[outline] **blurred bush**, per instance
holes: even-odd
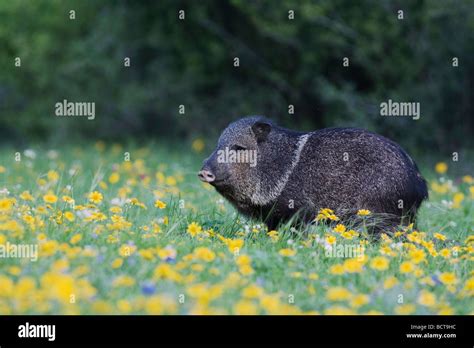
[[[52,141],[64,141],[75,137],[128,138],[186,138],[217,133],[230,121],[246,114],[264,114],[289,127],[308,130],[328,126],[355,126],[368,128],[400,141],[406,146],[445,152],[459,146],[472,146],[474,98],[474,1],[328,1],[253,1],[231,0],[177,1],[96,1],[18,0],[0,2],[0,139],[4,141],[48,139]],[[421,102],[421,119],[415,122],[409,118],[384,118],[379,115],[379,104],[388,100]],[[54,104],[63,100],[96,102],[96,118],[92,122],[82,118],[56,118]],[[350,57],[349,69],[342,66],[342,57]],[[178,20],[178,12],[185,9],[185,21]],[[397,10],[404,10],[404,20],[397,20]],[[124,57],[131,57],[131,67],[124,67]],[[452,57],[459,57],[459,67],[452,67]],[[21,57],[21,68],[14,67],[15,57]],[[240,67],[234,68],[233,57],[240,57]],[[294,105],[295,115],[288,115],[288,104]],[[294,10],[295,20],[288,20],[288,10]],[[177,113],[180,104],[185,105],[185,115]],[[69,19],[69,10],[75,10],[76,20]]]

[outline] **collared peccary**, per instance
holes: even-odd
[[[206,159],[198,175],[201,180],[210,184],[244,215],[263,220],[270,229],[275,229],[279,223],[286,222],[297,214],[299,221],[309,222],[313,220],[320,209],[329,208],[342,220],[358,221],[357,212],[362,209],[370,210],[375,231],[392,229],[400,224],[412,222],[422,201],[428,197],[426,182],[412,159],[399,145],[382,136],[358,128],[328,128],[306,133],[291,130],[280,127],[264,117],[257,116],[244,118],[230,124],[220,136],[216,150]]]

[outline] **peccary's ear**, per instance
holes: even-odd
[[[271,130],[271,125],[267,123],[256,121],[252,126],[252,131],[257,139],[257,143],[259,143],[265,140]]]

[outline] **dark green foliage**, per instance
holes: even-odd
[[[83,136],[109,138],[194,137],[198,134],[217,134],[231,121],[248,114],[264,114],[293,129],[309,130],[329,126],[357,126],[379,132],[411,148],[418,146],[436,151],[452,152],[460,146],[472,146],[474,99],[474,2],[470,1],[269,1],[74,1],[24,0],[0,2],[0,140],[25,141],[48,138],[57,141]],[[96,120],[55,118],[53,104],[63,100],[96,102]],[[384,118],[379,115],[379,104],[388,99],[421,102],[421,118],[418,122],[407,118]],[[123,67],[123,57],[131,57],[131,68]],[[342,57],[350,57],[350,68],[342,67]],[[14,57],[22,57],[21,69],[14,67]],[[178,20],[179,9],[186,10],[186,20]],[[233,68],[233,57],[240,57],[240,68]],[[186,115],[177,113],[180,103],[186,106]],[[459,68],[452,67],[452,57],[459,57]],[[288,115],[288,104],[295,105],[295,115]],[[295,10],[295,20],[288,20],[288,10]],[[70,9],[76,10],[76,20],[69,20]],[[404,20],[397,20],[398,9],[404,10]]]

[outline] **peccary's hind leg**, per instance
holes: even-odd
[[[363,224],[366,228],[369,234],[378,239],[382,233],[389,235],[393,235],[399,228],[401,221],[400,216],[389,214],[373,214],[375,215],[362,221],[358,224]]]

